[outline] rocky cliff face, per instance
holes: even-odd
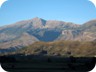
[[[69,40],[77,41],[75,40],[82,41],[92,41],[96,39],[96,20],[92,20],[88,22],[87,22],[84,24],[80,25],[69,22],[58,21],[54,20],[50,20],[48,21],[37,17],[35,18],[34,18],[30,20],[21,21],[14,24],[9,25],[1,27],[0,28],[0,49],[5,49],[14,48],[14,47],[16,48],[26,46],[38,41],[50,42],[55,41],[66,40],[71,41]]]

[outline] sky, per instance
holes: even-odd
[[[9,25],[7,24],[12,24],[19,21],[31,19],[35,17],[44,18],[42,19],[49,20],[58,20],[68,22],[72,22],[78,24],[82,24],[90,20],[96,19],[96,9],[94,5],[88,0],[8,0],[8,1],[4,3],[0,9],[0,26]]]

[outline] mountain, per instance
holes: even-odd
[[[1,48],[0,53],[1,51],[1,50],[12,49],[14,50],[14,48],[16,49],[24,47],[39,41],[48,42],[59,41],[63,40],[74,41],[92,41],[96,39],[96,20],[92,20],[81,25],[72,23],[73,22],[68,22],[53,20],[45,20],[37,17],[29,20],[26,20],[14,23],[14,24],[7,25],[2,27],[0,27],[0,50]]]

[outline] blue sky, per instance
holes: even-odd
[[[90,2],[87,0],[8,0],[8,1],[4,3],[0,9],[0,26],[4,26],[5,25],[14,23],[18,21],[31,19],[35,17],[39,17],[44,19],[47,20],[60,20],[68,22],[74,22],[72,23],[82,24],[86,22],[87,21],[94,19],[96,19],[96,9],[94,5]]]

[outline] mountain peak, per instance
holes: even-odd
[[[32,19],[41,19],[39,17],[35,17]]]
[[[43,19],[38,17],[36,17],[32,19],[32,21],[35,25],[39,24],[37,25],[41,25],[45,26],[46,22],[47,21]]]
[[[35,17],[31,20],[42,20],[44,19],[37,17]]]

